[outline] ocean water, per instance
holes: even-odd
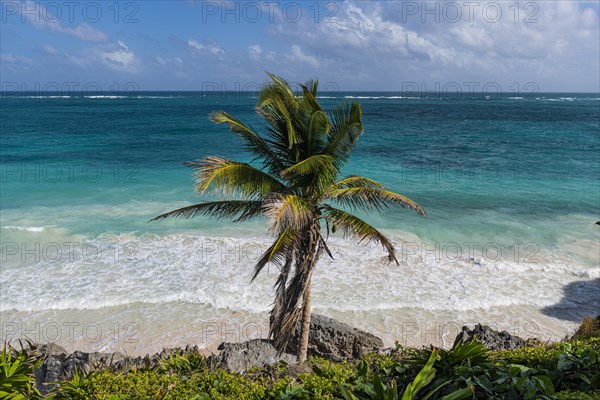
[[[223,340],[236,341],[266,335],[277,269],[272,267],[251,285],[252,266],[270,241],[264,220],[236,224],[204,218],[147,223],[149,219],[165,211],[203,200],[194,193],[192,172],[181,163],[211,155],[250,161],[236,135],[208,120],[208,113],[221,108],[260,130],[263,125],[254,114],[255,95],[247,93],[154,92],[125,96],[74,96],[3,93],[0,102],[1,227],[0,316],[2,338],[57,342],[70,350],[120,350],[137,355],[167,346],[195,344],[211,348]],[[369,176],[420,203],[429,213],[425,219],[403,208],[362,216],[394,240],[400,265],[387,264],[383,250],[377,245],[363,246],[335,235],[328,239],[335,259],[322,258],[314,275],[313,310],[375,333],[389,343],[450,345],[459,327],[481,322],[522,336],[556,340],[571,332],[583,316],[599,312],[600,302],[600,210],[600,94],[537,93],[529,96],[508,95],[468,98],[361,92],[324,94],[320,100],[327,110],[339,102],[358,100],[362,105],[365,130],[344,172]]]

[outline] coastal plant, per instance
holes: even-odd
[[[438,357],[437,350],[432,350],[427,361],[411,382],[410,382],[403,388],[401,397],[399,397],[399,389],[395,379],[391,379],[385,383],[377,373],[370,373],[368,365],[364,360],[359,363],[357,367],[357,380],[351,383],[345,384],[338,382],[338,386],[341,394],[345,400],[360,400],[364,399],[381,400],[413,400],[418,398],[427,399],[434,398],[444,386],[448,385],[452,381],[448,380],[434,381],[436,374],[436,370],[434,364]],[[472,397],[473,393],[471,386],[467,386],[460,389],[454,390],[450,393],[438,398],[445,400],[459,400]],[[418,397],[418,393],[427,389],[427,394],[422,397]]]
[[[548,400],[552,399],[555,389],[551,379],[544,370],[538,370],[522,365],[515,364],[505,365],[471,366],[467,364],[457,368],[453,380],[453,385],[468,385],[474,388],[476,398],[481,399],[544,399]]]
[[[305,398],[309,396],[309,392],[301,385],[291,382],[286,385],[284,390],[277,394],[276,399],[279,400],[291,400]]]
[[[57,382],[51,382],[54,386],[52,392],[56,399],[64,399],[83,400],[88,399],[92,381],[95,372],[86,373],[77,369],[74,373],[71,379]]]
[[[407,207],[424,216],[426,212],[416,203],[407,197],[389,190],[385,185],[363,176],[341,176],[342,169],[363,132],[362,111],[358,102],[339,104],[328,115],[317,100],[318,82],[311,80],[300,86],[302,93],[294,93],[289,83],[277,76],[269,74],[270,81],[262,87],[258,96],[257,113],[266,123],[266,129],[262,135],[224,111],[213,112],[210,117],[214,122],[227,124],[232,132],[241,138],[246,148],[255,157],[252,163],[239,162],[215,156],[207,157],[200,161],[187,163],[196,173],[198,194],[218,194],[223,200],[209,201],[181,208],[155,217],[152,221],[170,217],[187,218],[203,215],[231,219],[236,222],[263,216],[270,221],[270,231],[275,237],[275,241],[260,257],[254,268],[253,281],[268,263],[276,265],[280,272],[275,284],[276,291],[274,305],[271,311],[269,336],[280,353],[287,349],[300,323],[300,333],[297,348],[298,361],[306,361],[311,312],[311,279],[320,256],[324,253],[332,257],[326,241],[330,233],[340,232],[355,239],[360,243],[376,242],[383,246],[389,261],[397,261],[392,241],[370,224],[350,212],[355,210],[380,211],[390,206]]]
[[[250,379],[242,375],[221,368],[197,370],[190,373],[186,372],[176,373],[158,368],[153,370],[132,370],[125,372],[116,372],[109,369],[99,371],[93,376],[86,392],[86,398],[106,399],[112,396],[121,399],[147,399],[172,400],[196,398],[248,400],[265,399],[268,387],[262,379]]]
[[[353,379],[357,373],[354,364],[345,361],[337,362],[333,362],[320,357],[310,357],[306,365],[310,367],[308,372],[300,373],[296,375],[296,382],[290,382],[291,386],[296,386],[294,389],[296,392],[293,398],[310,400],[311,399],[335,399],[339,390],[337,384],[339,381],[343,382]],[[294,371],[287,370],[289,373]]]
[[[455,367],[463,364],[468,361],[472,365],[490,364],[490,360],[489,356],[490,350],[474,339],[468,342],[463,342],[460,340],[456,340],[451,350],[447,350],[440,348],[435,349],[437,356],[434,364],[437,369],[445,374],[451,374]],[[407,362],[423,366],[430,357],[431,351],[427,350],[422,350],[407,358]]]
[[[550,377],[557,391],[568,390],[600,390],[600,338],[595,337],[583,340],[574,340],[548,345],[522,348],[509,351],[503,351],[494,355],[494,359],[500,363],[517,364],[526,365],[531,368],[543,371]]]
[[[571,389],[578,389],[583,391],[596,389],[600,389],[600,353],[594,349],[590,347],[584,349],[581,353],[570,354],[566,353],[559,354],[554,377],[558,385]],[[565,345],[570,346],[570,344]]]
[[[592,391],[584,392],[579,391],[565,390],[566,391],[557,392],[554,396],[555,400],[600,400],[600,390],[596,391]]]
[[[433,382],[433,386],[443,383],[443,390],[439,393],[448,393],[447,396],[466,387],[470,388],[474,398],[489,399],[551,399],[555,389],[551,378],[546,370],[531,368],[524,365],[505,363],[496,364],[492,362],[491,351],[474,339],[469,342],[456,341],[451,350],[436,349],[438,354],[433,365],[438,369],[439,379]],[[422,363],[423,357],[422,353],[409,358],[409,362],[418,364]]]
[[[208,365],[206,357],[198,351],[192,350],[187,350],[180,354],[173,351],[159,360],[159,366],[164,371],[169,371],[179,373],[188,373],[206,368]]]
[[[41,398],[40,392],[35,386],[35,378],[34,373],[35,369],[39,367],[43,360],[39,355],[32,351],[27,349],[20,343],[22,349],[17,349],[5,341],[0,356],[0,398],[10,400],[35,399]]]

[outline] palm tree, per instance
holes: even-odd
[[[289,83],[277,76],[269,74],[270,81],[261,88],[256,113],[266,121],[266,132],[262,135],[222,110],[209,115],[215,123],[226,123],[232,132],[240,137],[254,157],[254,165],[212,156],[198,162],[186,163],[196,170],[197,190],[200,194],[218,193],[223,200],[205,202],[182,208],[157,216],[152,220],[159,220],[170,217],[189,218],[201,215],[232,219],[235,223],[264,215],[270,220],[270,232],[277,238],[259,259],[254,268],[253,281],[268,263],[276,264],[280,272],[275,285],[275,302],[271,311],[269,336],[278,350],[283,352],[293,336],[298,323],[302,321],[297,357],[299,362],[306,360],[311,312],[311,277],[323,250],[331,257],[325,238],[337,230],[357,239],[359,243],[379,242],[387,252],[389,261],[398,262],[395,256],[393,243],[374,227],[344,209],[381,210],[391,205],[410,208],[424,216],[425,212],[417,203],[402,195],[393,192],[380,183],[362,176],[348,176],[340,179],[340,172],[363,131],[361,107],[358,102],[341,104],[335,107],[329,117],[317,101],[318,82],[310,80],[301,86],[302,92],[295,95]]]

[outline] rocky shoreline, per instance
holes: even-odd
[[[42,393],[48,393],[53,382],[71,379],[77,371],[85,373],[107,368],[117,371],[133,369],[157,367],[168,358],[177,355],[195,353],[206,356],[208,364],[237,372],[242,372],[252,368],[283,361],[289,364],[296,363],[294,343],[290,345],[281,356],[268,339],[255,339],[240,343],[222,343],[215,354],[204,354],[203,350],[197,346],[188,346],[184,348],[164,349],[160,352],[142,357],[131,357],[119,352],[109,353],[96,352],[90,353],[78,351],[67,353],[65,349],[55,344],[30,344],[30,350],[37,352],[43,357],[43,362],[35,371],[36,385]],[[322,315],[312,315],[308,352],[310,356],[318,356],[337,361],[357,359],[370,352],[391,353],[394,349],[384,348],[382,339],[374,335]],[[475,339],[493,350],[504,350],[513,349],[531,344],[532,340],[525,340],[504,331],[496,331],[489,327],[478,324],[472,329],[464,326],[456,339],[465,342]]]

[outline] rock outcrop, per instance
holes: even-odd
[[[484,344],[488,348],[492,350],[512,350],[527,345],[527,341],[517,336],[512,335],[505,331],[497,331],[487,326],[483,326],[480,324],[476,324],[474,329],[470,329],[466,326],[462,326],[462,331],[456,336],[455,343],[460,340],[464,343],[469,342],[475,338],[477,342]]]
[[[312,314],[309,335],[308,355],[324,357],[335,361],[345,359],[354,359],[362,357],[366,353],[376,351],[384,345],[382,339],[374,335],[328,317]],[[298,339],[300,335],[300,325],[296,330],[294,338],[285,350],[289,353],[296,354],[297,351]]]
[[[158,365],[160,361],[168,358],[170,354],[182,354],[192,352],[202,352],[197,346],[188,346],[184,349],[165,349],[151,356],[147,355],[143,357],[129,357],[119,352],[109,353],[94,352],[90,353],[76,351],[70,354],[63,348],[53,343],[41,345],[32,344],[29,349],[38,353],[43,357],[43,363],[35,370],[36,386],[42,394],[47,394],[52,388],[51,382],[61,381],[71,379],[77,371],[87,374],[92,371],[108,368],[118,371],[134,368],[146,368]]]
[[[282,361],[289,363],[294,363],[297,358],[293,355],[284,353],[280,355],[270,341],[265,339],[256,339],[240,343],[222,343],[219,347],[220,353],[212,357],[221,367],[237,372],[241,372],[253,367],[262,366],[268,364],[273,364]]]

